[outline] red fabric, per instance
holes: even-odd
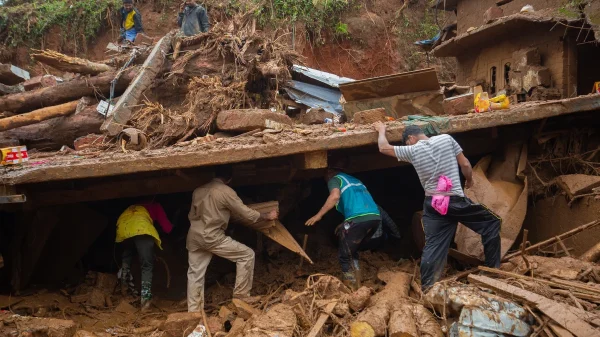
[[[155,202],[147,203],[141,205],[147,210],[151,217],[153,221],[157,221],[161,227],[164,232],[168,234],[172,231],[173,227],[172,223],[169,220],[163,208],[160,204]]]

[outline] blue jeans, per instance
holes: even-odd
[[[131,42],[135,42],[135,39],[137,35],[137,32],[135,28],[131,28],[131,29],[125,31],[123,36],[122,37],[127,40]]]
[[[425,245],[421,260],[421,282],[424,290],[430,287],[440,279],[446,263],[449,247],[455,236],[458,221],[481,236],[485,255],[485,265],[492,268],[499,268],[501,260],[501,245],[500,231],[502,219],[482,204],[477,204],[465,197],[451,196],[447,215],[442,215],[431,206],[432,197],[425,197],[423,209],[423,224],[425,236]]]

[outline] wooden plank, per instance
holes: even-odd
[[[101,126],[101,131],[107,132],[110,136],[115,136],[123,130],[123,126],[127,124],[132,115],[132,110],[138,103],[142,97],[145,90],[149,88],[160,71],[164,62],[166,55],[171,47],[171,43],[174,33],[169,33],[160,39],[142,66],[142,69],[117,102],[113,111],[107,117],[107,121]]]
[[[348,102],[358,100],[387,97],[415,92],[439,90],[440,86],[437,78],[437,74],[434,68],[429,68],[420,70],[366,79],[342,84],[339,86],[344,98]]]
[[[468,279],[470,282],[492,290],[508,298],[518,299],[536,307],[546,315],[577,337],[597,337],[600,333],[584,320],[591,315],[582,310],[554,301],[542,296],[488,277],[479,275],[469,275]]]
[[[333,301],[327,305],[323,313],[321,313],[317,321],[310,331],[307,337],[316,337],[320,332],[323,326],[326,322],[329,317],[329,316],[337,304],[337,301]]]
[[[556,336],[561,337],[575,337],[570,332],[554,322],[551,322],[547,324],[551,330]]]

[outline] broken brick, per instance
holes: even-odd
[[[91,134],[89,135],[77,138],[74,142],[74,147],[76,151],[84,150],[85,149],[97,144],[101,144],[104,140],[106,136],[105,135]]]
[[[301,115],[300,122],[307,125],[320,124],[324,124],[326,118],[333,119],[335,114],[326,111],[322,109],[314,109],[314,108]]]
[[[44,331],[47,336],[52,337],[73,337],[78,326],[71,320],[67,320],[48,318],[41,318],[26,316],[20,316],[15,321],[18,331]]]
[[[245,132],[260,129],[265,129],[268,120],[278,123],[289,125],[292,125],[293,123],[290,117],[284,114],[273,112],[267,109],[233,109],[219,112],[216,123],[218,129],[222,131],[232,131]]]
[[[160,330],[165,331],[168,336],[173,337],[177,337],[186,336],[191,333],[194,329],[202,320],[202,314],[198,312],[182,312],[180,313],[175,313],[168,315],[166,320],[162,324],[160,327]]]
[[[386,112],[384,108],[377,108],[375,109],[360,111],[354,114],[353,119],[355,123],[360,124],[370,124],[379,121],[384,122],[386,119]]]
[[[467,114],[470,110],[474,109],[474,94],[472,93],[456,96],[449,98],[443,100],[442,104],[445,114],[450,115],[460,115]]]
[[[503,9],[497,6],[493,6],[484,12],[484,24],[488,24],[504,16]]]

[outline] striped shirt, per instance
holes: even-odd
[[[451,179],[453,185],[450,195],[465,197],[460,182],[459,168],[456,156],[463,152],[461,146],[450,136],[446,134],[432,137],[427,140],[420,140],[415,145],[407,146],[394,146],[395,154],[399,161],[403,161],[411,163],[415,168],[427,196],[434,195],[437,190],[437,184],[440,176],[444,175]]]

